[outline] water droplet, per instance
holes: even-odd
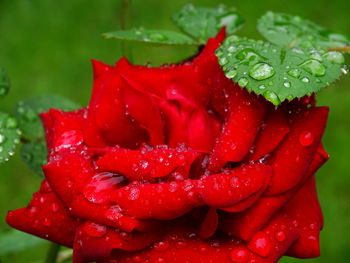
[[[310,54],[310,58],[316,60],[320,61],[321,63],[322,61],[322,57],[320,53],[318,51],[314,50],[315,51],[311,51]]]
[[[18,124],[17,120],[15,118],[11,117],[9,117],[6,122],[6,128],[11,129],[17,128]]]
[[[134,262],[143,262],[143,261],[142,257],[138,256],[134,256],[133,259]]]
[[[261,85],[258,87],[261,91],[262,90],[266,89],[266,86],[265,85]]]
[[[267,91],[264,94],[263,93],[264,97],[275,105],[279,105],[280,104],[280,100],[276,94],[277,93],[275,93],[271,91]]]
[[[283,83],[284,87],[289,88],[291,87],[291,83],[287,81]]]
[[[241,87],[246,87],[249,81],[247,80],[249,79],[242,77],[244,78],[240,78],[238,81],[238,85]]]
[[[219,64],[222,66],[226,65],[228,62],[227,58],[225,57],[221,57],[219,60]]]
[[[99,203],[97,204],[105,203],[109,198],[109,194],[114,190],[124,185],[126,181],[126,179],[122,176],[115,174],[107,172],[103,172],[98,174],[97,174],[91,178],[90,182],[87,184],[84,190],[84,197],[88,200],[93,203]]]
[[[139,198],[140,194],[140,190],[138,188],[134,187],[132,187],[129,194],[129,200],[137,200]]]
[[[6,137],[2,134],[0,134],[0,144],[4,143],[6,139]]]
[[[300,80],[305,83],[309,83],[310,81],[311,80],[307,77],[304,77]]]
[[[290,69],[292,70],[288,71],[288,75],[289,75],[295,78],[299,78],[301,74],[301,70],[297,69]]]
[[[38,208],[33,206],[29,208],[29,215],[28,213],[29,217],[31,217],[36,216],[34,215],[38,212]]]
[[[50,226],[51,224],[51,220],[47,218],[44,218],[43,223],[44,226]]]
[[[185,241],[181,240],[180,240],[176,242],[175,247],[178,249],[182,249],[186,247],[187,245]]]
[[[314,224],[310,224],[309,227],[311,230],[315,230],[316,229],[316,225]]]
[[[164,41],[168,40],[168,37],[163,34],[159,33],[153,33],[148,36],[150,40],[155,41]]]
[[[243,263],[247,262],[247,261],[249,257],[249,253],[247,249],[243,248],[236,248],[231,251],[230,256],[231,261],[235,263]]]
[[[249,48],[246,48],[242,50],[236,55],[237,60],[238,59],[242,61],[240,63],[249,65],[253,65],[261,61],[262,57],[258,54],[253,49]]]
[[[345,61],[345,59],[342,53],[335,51],[331,51],[326,53],[323,55],[323,59],[324,58],[329,61],[336,64],[343,64]]]
[[[311,145],[313,143],[314,139],[314,138],[311,132],[309,131],[304,131],[300,134],[299,139],[299,141],[301,145],[306,147]]]
[[[112,221],[116,221],[120,219],[123,215],[122,215],[120,207],[116,206],[113,206],[109,208],[108,209],[105,213],[105,215],[108,219]]]
[[[249,75],[253,78],[257,80],[263,80],[267,79],[271,77],[275,74],[275,71],[273,67],[266,63],[256,63],[250,70]]]
[[[277,233],[276,231],[275,238],[278,242],[282,242],[284,241],[286,237],[285,232],[281,231],[278,231]]]
[[[161,242],[156,243],[154,246],[155,251],[164,251],[168,249],[170,245],[169,242],[165,241],[161,241]]]
[[[343,74],[348,74],[349,70],[347,66],[348,65],[343,65],[345,66],[342,66],[341,70]]]
[[[240,184],[240,181],[238,177],[236,176],[232,176],[230,180],[230,184],[232,188],[239,188]]]
[[[80,130],[71,130],[63,133],[60,136],[56,141],[55,144],[55,150],[58,151],[62,149],[71,148],[69,147],[81,145],[83,143],[84,137],[83,132]]]
[[[269,255],[271,250],[271,245],[267,235],[263,232],[258,232],[251,240],[248,245],[249,249],[261,256],[265,257]]]
[[[304,70],[310,73],[315,76],[324,76],[326,72],[326,68],[325,67],[322,63],[317,60],[311,59],[312,60],[305,61],[301,66]]]
[[[51,211],[55,213],[58,212],[59,208],[59,205],[57,203],[53,202],[51,205]]]
[[[107,231],[107,227],[106,226],[91,222],[88,222],[84,224],[83,229],[85,233],[92,237],[101,237],[105,235]]]
[[[234,52],[236,49],[236,47],[232,45],[228,47],[227,51],[230,53]]]
[[[231,79],[235,77],[237,74],[238,73],[237,70],[233,70],[235,69],[231,70],[230,69],[227,73],[226,71],[226,75],[225,73],[226,77]]]

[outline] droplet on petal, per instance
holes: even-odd
[[[314,138],[311,132],[309,131],[304,131],[300,134],[299,139],[300,144],[306,147],[309,146],[313,143],[314,139]]]
[[[235,263],[244,263],[248,261],[249,255],[249,251],[247,249],[243,248],[236,248],[232,250],[230,256],[231,261]]]
[[[101,237],[105,235],[107,231],[107,227],[106,226],[91,222],[89,222],[84,224],[83,229],[85,233],[92,237]]]

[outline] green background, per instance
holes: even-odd
[[[114,0],[0,0],[0,65],[8,71],[12,81],[12,89],[8,97],[0,102],[0,110],[11,111],[18,100],[45,93],[53,93],[65,96],[83,105],[87,104],[90,95],[92,82],[91,66],[89,60],[93,58],[109,63],[115,63],[120,57],[120,42],[116,40],[105,40],[99,35],[104,32],[113,31],[119,27],[120,1]],[[324,140],[326,148],[331,156],[331,160],[318,172],[317,181],[320,198],[325,218],[325,227],[322,233],[322,257],[305,262],[349,262],[350,246],[350,164],[350,76],[345,77],[318,95],[320,105],[329,105],[331,109],[327,131]],[[277,0],[251,1],[245,0],[229,1],[221,0],[228,6],[235,6],[247,20],[244,28],[237,34],[260,38],[255,27],[257,19],[268,10],[279,11],[295,14],[308,18],[330,29],[335,29],[350,36],[350,0],[295,0],[291,1]],[[20,160],[17,154],[11,161],[0,166],[0,233],[9,230],[4,221],[7,210],[25,206],[41,181]],[[168,17],[189,0],[133,0],[131,22],[133,26],[143,26],[156,29],[175,29]],[[157,47],[134,43],[129,46],[133,53],[134,62],[142,64],[152,61],[153,65],[171,62],[176,62],[193,54],[196,49],[189,47]],[[25,251],[0,256],[3,263],[22,262],[42,262],[47,248],[47,242]],[[218,1],[192,0],[195,5],[216,6]],[[286,259],[282,262],[301,262],[296,259]]]

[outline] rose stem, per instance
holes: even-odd
[[[350,52],[350,46],[342,46],[344,47],[340,47],[328,48],[329,51],[333,51],[346,52]]]
[[[51,243],[47,252],[46,259],[45,258],[45,263],[55,263],[57,259],[58,253],[60,249],[60,245],[55,243]]]
[[[131,7],[132,1],[130,0],[122,0],[121,4],[120,23],[120,29],[122,30],[126,30],[130,25],[130,21],[129,17],[131,12]],[[127,43],[124,41],[122,41],[121,44],[121,52],[122,56],[127,56],[130,61],[132,61],[132,54],[130,48],[128,48]]]

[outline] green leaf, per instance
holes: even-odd
[[[235,9],[229,8],[225,8],[224,6],[220,6],[217,8],[211,8],[197,7],[191,4],[186,5],[179,11],[172,16],[173,20],[179,28],[181,28],[184,32],[198,40],[201,44],[205,44],[208,38],[214,37],[223,26],[226,26],[226,31],[229,35],[235,32],[244,24],[244,19],[237,13]]]
[[[227,77],[231,79],[242,87],[246,87],[250,91],[262,95],[268,100],[277,105],[287,99],[289,100],[319,91],[322,88],[327,86],[338,78],[345,69],[343,64],[344,60],[343,54],[333,51],[329,52],[323,51],[307,51],[299,49],[288,49],[270,43],[231,36],[225,40],[223,44],[216,52],[219,62],[223,69]]]
[[[0,255],[3,255],[9,253],[17,252],[34,247],[46,242],[46,241],[37,237],[30,235],[26,233],[15,230],[10,230],[10,231],[3,233],[0,234]]]
[[[0,112],[0,163],[7,161],[9,157],[13,155],[17,144],[18,144],[20,140],[20,136],[21,132],[18,128],[17,130],[18,124],[15,118],[11,117],[7,114],[3,113]]]
[[[47,152],[46,143],[42,141],[36,141],[34,142],[30,142],[23,144],[20,151],[21,157],[23,160],[29,167],[31,169],[38,175],[43,176],[42,167],[42,165],[46,164],[47,158]]]
[[[8,92],[10,87],[10,81],[8,76],[6,72],[3,68],[0,68],[0,98],[5,96]]]
[[[348,46],[350,43],[350,39],[346,36],[326,29],[308,20],[302,18],[298,16],[294,16],[281,13],[268,12],[263,16],[262,16],[258,22],[258,29],[265,38],[271,42],[281,46],[306,48],[308,49],[315,48],[317,49]]]
[[[108,39],[113,38],[122,40],[137,41],[163,45],[199,45],[197,42],[188,36],[178,32],[163,30],[152,30],[140,28],[138,29],[134,28],[134,29],[116,31],[114,32],[104,33],[103,36]]]
[[[58,109],[69,111],[79,108],[79,105],[65,98],[59,96],[53,95],[44,95],[29,99],[19,102],[14,110],[14,116],[18,119],[19,127],[23,133],[23,137],[29,140],[36,140],[44,138],[44,133],[40,119],[38,114],[46,111],[53,108]]]

